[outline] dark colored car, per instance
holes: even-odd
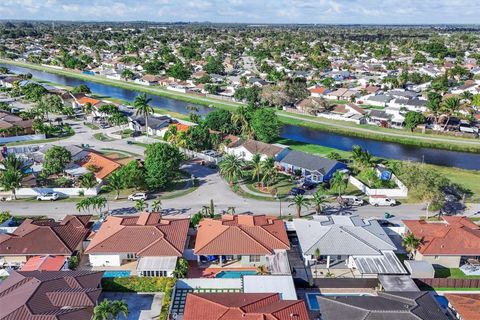
[[[292,196],[301,195],[305,194],[305,190],[295,187],[291,189],[288,194]]]
[[[312,182],[307,181],[302,184],[301,188],[305,190],[312,190],[316,188],[317,186],[317,184]]]

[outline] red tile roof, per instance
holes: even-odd
[[[409,231],[413,233],[418,238],[423,238],[423,243],[418,250],[424,255],[480,255],[480,227],[466,217],[444,216],[442,222],[427,222],[423,220],[405,220],[403,221]]]
[[[98,170],[94,172],[95,177],[99,179],[103,179],[119,168],[122,165],[108,158],[93,152],[89,152],[83,159],[79,160],[79,165],[87,169],[91,166],[95,166]]]
[[[322,87],[315,87],[317,88],[313,88],[309,89],[310,93],[323,94],[328,90],[328,88]]]
[[[0,255],[51,255],[70,256],[88,235],[90,226],[88,222],[92,216],[88,215],[81,216],[71,215],[67,215],[62,221],[57,222],[52,219],[40,220],[35,220],[27,219],[11,234],[4,234],[0,235]]]
[[[304,301],[300,300],[280,300],[279,293],[208,293],[202,294],[188,293],[184,311],[184,320],[224,320],[290,320],[294,319],[299,320],[309,320],[308,313]]]
[[[84,97],[78,99],[77,102],[78,104],[83,106],[84,105],[87,103],[90,103],[92,106],[97,104],[98,103],[102,101],[96,99],[84,96]]]
[[[109,216],[95,235],[85,252],[86,254],[105,253],[135,253],[139,256],[182,256],[186,242],[189,225],[189,219],[163,219],[159,213],[152,213],[144,212],[139,215],[133,216]]]
[[[256,216],[246,215],[225,215],[220,219],[205,219],[200,222],[194,250],[195,254],[210,255],[224,254],[233,255],[263,255],[272,254],[275,249],[290,249],[289,242],[285,227],[283,221],[277,218],[263,215]]]
[[[61,256],[36,256],[29,259],[23,266],[21,270],[24,271],[60,271],[64,265],[66,261],[65,257]]]
[[[452,306],[457,312],[463,320],[478,320],[480,317],[480,294],[446,294],[445,296],[448,300]]]

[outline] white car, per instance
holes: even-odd
[[[37,196],[36,200],[37,199],[39,201],[54,201],[58,199],[59,197],[58,193],[54,193],[50,192],[51,193],[47,193]]]
[[[143,200],[147,200],[147,196],[146,193],[135,193],[128,196],[128,200],[133,201]]]
[[[396,205],[396,200],[391,198],[388,198],[384,196],[371,196],[369,199],[369,204],[375,206],[392,206]]]

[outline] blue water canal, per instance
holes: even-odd
[[[408,160],[433,164],[437,165],[455,167],[473,170],[480,170],[480,154],[450,151],[410,146],[399,144],[366,139],[325,132],[305,127],[297,126],[287,125],[282,128],[281,136],[302,143],[306,143],[315,144],[347,151],[351,150],[353,145],[359,145],[368,150],[375,156],[403,160]],[[19,73],[30,73],[36,78],[43,80],[68,86],[77,86],[81,84],[85,84],[91,88],[92,92],[101,95],[132,101],[138,94],[136,90],[125,89],[116,87],[78,79],[66,76],[5,64],[0,64],[1,65],[9,68],[12,72]],[[152,106],[184,114],[189,112],[187,106],[192,104],[183,101],[152,95],[150,95]],[[198,106],[200,115],[205,115],[213,109],[203,106]]]

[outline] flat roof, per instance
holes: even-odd
[[[374,256],[355,256],[353,257],[358,270],[362,274],[407,274],[406,270],[393,252],[394,251],[383,251],[382,255]]]
[[[177,259],[178,258],[174,256],[168,257],[157,257],[147,256],[149,257],[144,257],[140,258],[140,259],[137,266],[137,270],[145,271],[150,270],[174,270],[176,266]]]
[[[292,276],[288,275],[243,275],[243,293],[279,293],[282,300],[297,300],[297,296]]]

